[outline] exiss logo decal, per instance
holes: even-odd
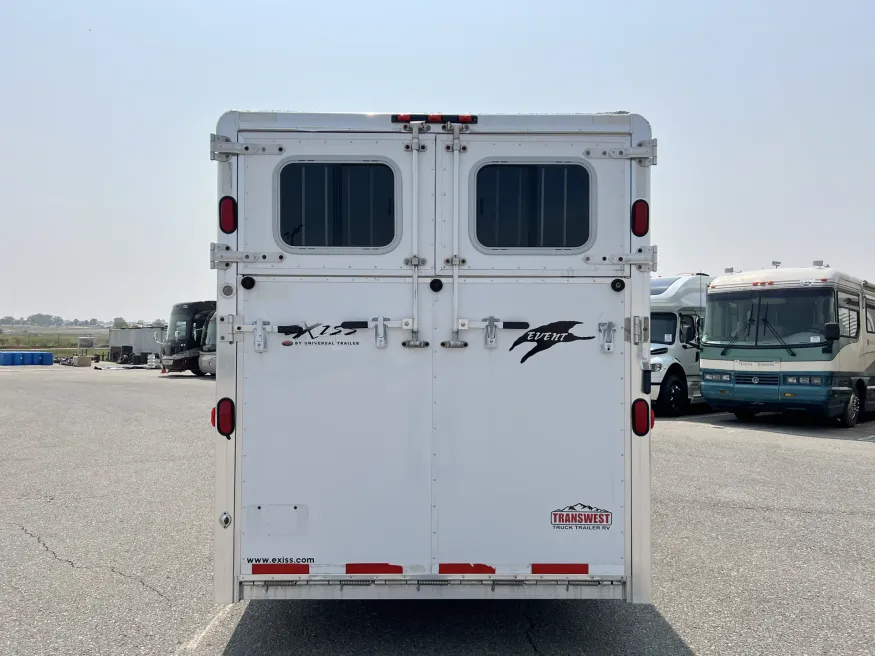
[[[528,330],[514,342],[509,351],[524,343],[535,343],[534,348],[530,349],[520,360],[521,364],[534,355],[546,350],[559,343],[568,343],[573,341],[592,340],[595,336],[581,336],[573,334],[569,330],[583,322],[577,321],[557,321]]]
[[[360,342],[356,339],[347,339],[357,333],[355,328],[344,328],[340,326],[325,325],[321,323],[315,323],[302,326],[300,331],[292,334],[290,339],[282,340],[282,346],[359,346]]]

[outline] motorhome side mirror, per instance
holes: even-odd
[[[833,322],[831,323],[826,323],[824,327],[825,336],[826,340],[831,341],[835,341],[840,339],[840,327],[838,323]]]

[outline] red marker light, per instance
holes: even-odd
[[[230,234],[236,231],[237,227],[237,202],[232,196],[223,196],[219,202],[219,226],[221,231],[226,234]]]
[[[649,431],[651,423],[651,414],[649,405],[645,400],[638,398],[632,404],[632,429],[636,436],[645,436]]]
[[[639,237],[643,237],[649,232],[649,207],[648,202],[642,199],[638,199],[632,204],[631,213],[631,230],[634,236]]]
[[[216,409],[214,406],[211,410],[211,425],[212,427],[216,427]]]
[[[459,122],[462,123],[472,123],[474,119],[472,115],[460,115],[459,118]]]
[[[217,429],[220,434],[230,439],[230,435],[234,432],[236,420],[236,416],[234,402],[228,398],[223,398],[217,403],[216,412],[217,422]]]
[[[439,123],[443,122],[443,115],[441,114],[429,114],[427,118],[427,121],[431,123]]]

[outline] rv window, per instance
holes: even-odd
[[[580,165],[568,164],[535,165],[489,164],[478,170],[476,178],[476,238],[483,247],[497,249],[524,248],[576,249],[581,247],[588,241],[590,234],[590,178],[587,169]]]
[[[843,292],[838,292],[838,317],[840,326],[841,336],[852,338],[856,338],[859,333],[859,297],[854,295]]]
[[[279,181],[279,229],[281,238],[288,246],[315,248],[381,248],[393,243],[395,236],[395,186],[394,173],[388,165],[376,163],[351,163],[339,164],[289,163],[282,168]]]
[[[866,310],[866,317],[867,333],[875,333],[875,301],[867,301]]]

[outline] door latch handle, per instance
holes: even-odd
[[[375,325],[375,344],[377,348],[387,348],[386,323],[388,319],[381,316],[374,319]]]
[[[613,351],[614,343],[615,326],[613,322],[603,322],[598,324],[599,332],[601,336],[601,350],[606,353],[610,353]]]
[[[484,337],[484,342],[485,348],[491,349],[492,348],[497,348],[497,329],[496,322],[498,321],[494,316],[490,316],[482,320],[485,322]]]
[[[254,323],[253,331],[254,351],[257,353],[264,353],[267,349],[267,338],[265,328],[270,323],[259,319]]]

